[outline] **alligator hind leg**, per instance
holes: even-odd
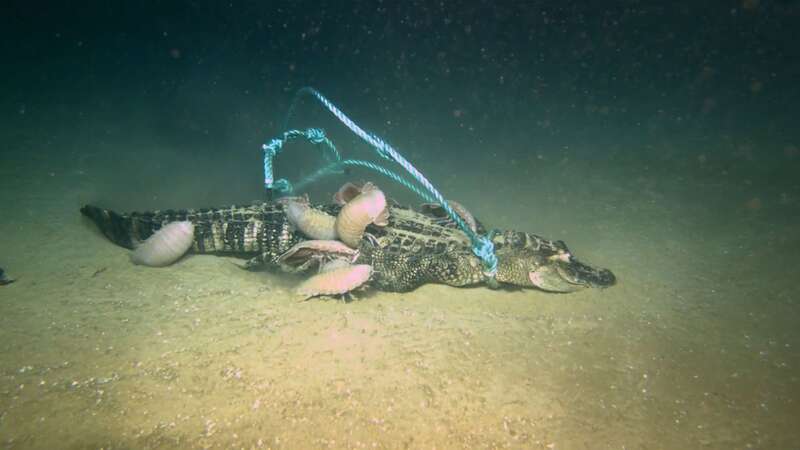
[[[262,255],[257,256],[252,258],[246,261],[242,267],[244,269],[250,271],[257,271],[264,270],[267,266]]]

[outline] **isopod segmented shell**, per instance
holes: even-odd
[[[353,248],[357,248],[367,226],[372,223],[384,227],[388,222],[388,210],[385,196],[381,190],[368,183],[364,188],[363,192],[344,205],[336,218],[335,225],[335,231],[341,241]]]
[[[181,258],[191,247],[194,241],[194,226],[190,221],[170,222],[158,230],[146,240],[137,246],[130,256],[133,263],[152,267],[161,267],[169,265]]]
[[[305,235],[311,239],[324,240],[335,240],[337,236],[335,226],[336,218],[322,211],[313,208],[309,205],[300,201],[289,200],[286,203],[285,209],[288,220],[299,230]]]
[[[372,273],[372,266],[364,264],[360,264],[338,268],[315,275],[306,280],[296,289],[296,293],[304,299],[322,295],[338,295],[347,293],[361,286],[368,281]]]

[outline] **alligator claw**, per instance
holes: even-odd
[[[262,256],[260,255],[247,260],[242,266],[235,264],[244,270],[253,271],[258,271],[263,269],[266,265]]]

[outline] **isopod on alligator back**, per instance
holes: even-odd
[[[344,205],[359,195],[363,191],[363,186],[358,185],[351,182],[347,182],[339,188],[339,190],[334,194],[333,199],[334,203],[340,205]]]
[[[389,214],[385,196],[382,191],[369,182],[362,188],[363,192],[344,205],[336,218],[335,225],[335,230],[340,240],[352,248],[357,248],[367,226],[372,223],[381,226],[387,225]]]
[[[301,201],[290,200],[285,203],[285,211],[288,219],[292,225],[299,230],[306,236],[312,239],[325,240],[334,240],[337,238],[335,226],[336,218],[322,211],[313,208],[308,204]]]

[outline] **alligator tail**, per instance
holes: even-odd
[[[80,210],[82,214],[92,220],[106,237],[116,244],[126,248],[133,249],[134,245],[133,238],[133,221],[128,217],[119,214],[113,211],[90,205],[85,205]]]

